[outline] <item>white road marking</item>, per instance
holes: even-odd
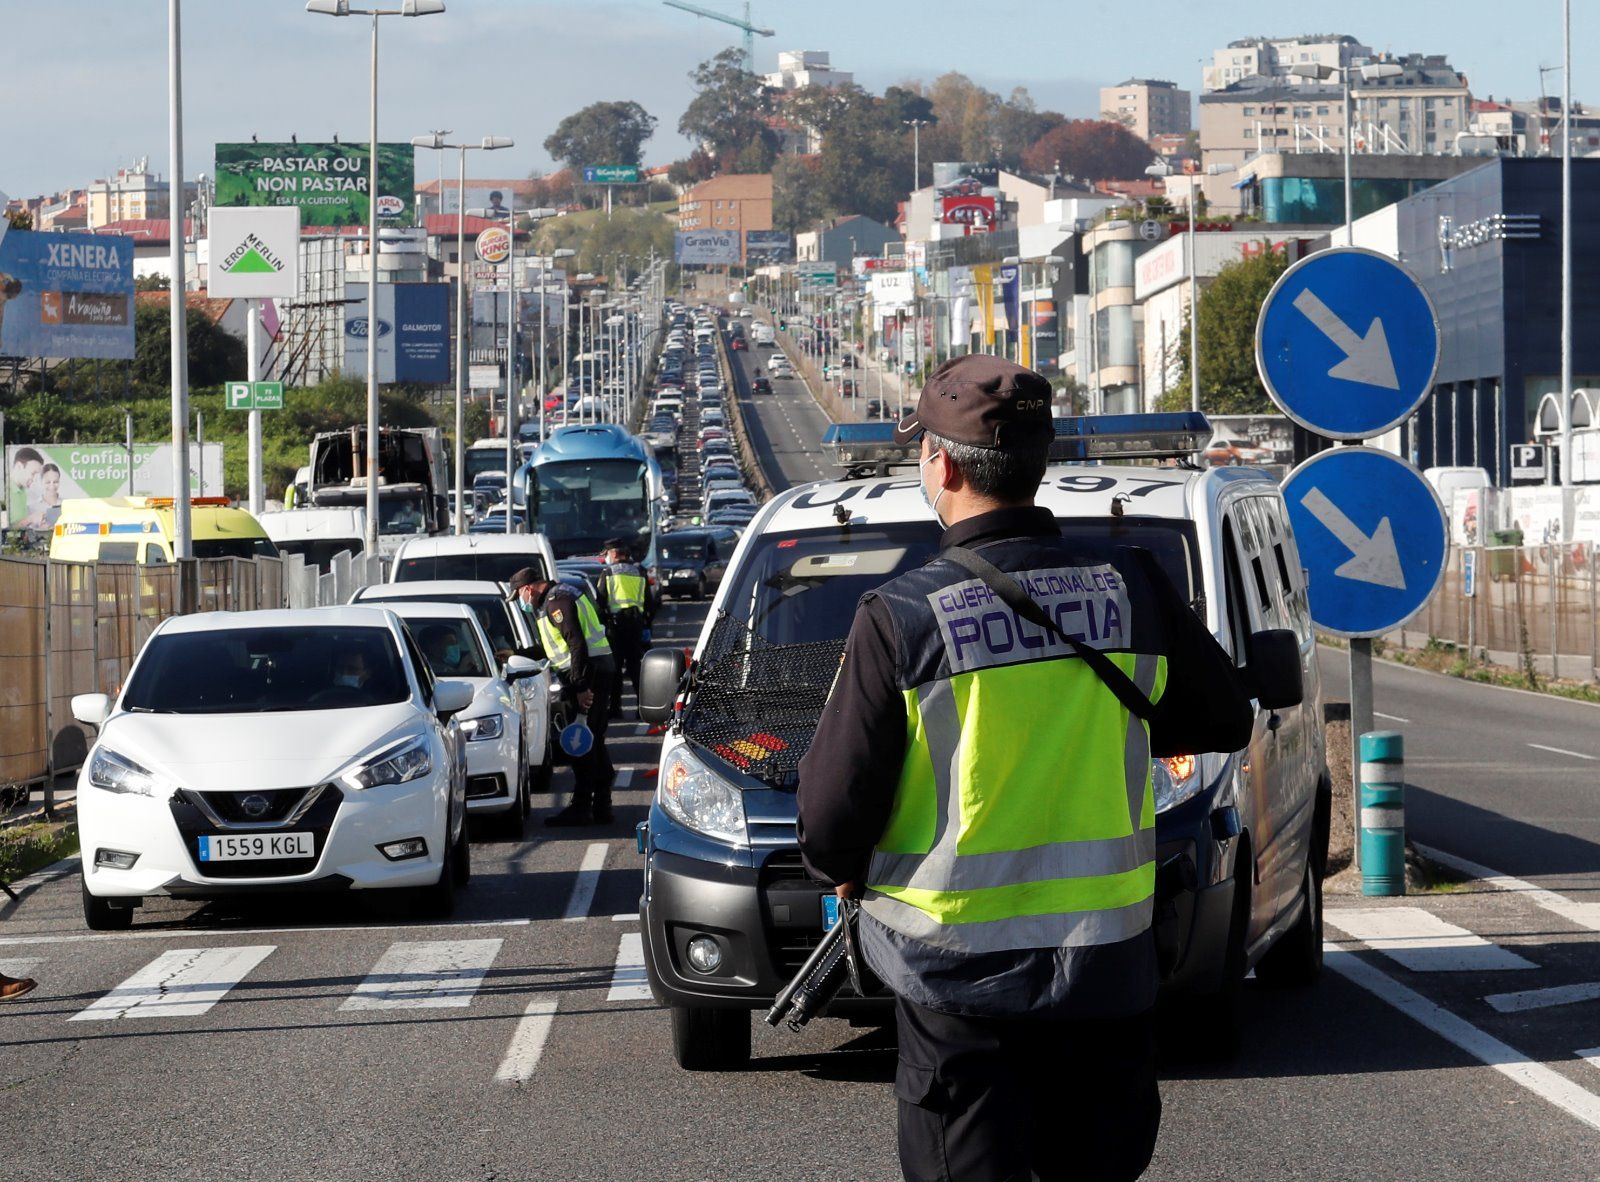
[[[1594,761],[1600,758],[1596,756],[1562,748],[1535,743],[1527,743],[1528,747],[1551,753],[1572,757],[1587,761]]]
[[[44,958],[0,958],[0,974],[16,978],[31,978],[44,962]]]
[[[1576,1052],[1577,1056],[1592,1066],[1600,1070],[1600,1047],[1590,1048],[1591,1049],[1580,1050]]]
[[[636,922],[640,919],[637,913],[623,913],[611,916],[612,922]]]
[[[618,770],[613,787],[617,790],[627,790],[631,785],[635,769],[631,767],[626,767]]]
[[[1600,903],[1587,902],[1581,903],[1521,879],[1506,875],[1477,863],[1427,846],[1417,845],[1418,850],[1426,856],[1476,879],[1488,888],[1521,894],[1534,904],[1559,916],[1578,926],[1600,932]]]
[[[539,1062],[558,1007],[559,997],[536,998],[529,1002],[518,1024],[495,1077],[497,1082],[509,1084],[525,1083],[531,1077]]]
[[[1389,907],[1368,909],[1329,909],[1325,914],[1325,922],[1416,972],[1451,972],[1535,969],[1537,965],[1460,927],[1448,923],[1418,907]]]
[[[574,880],[564,918],[568,922],[587,919],[597,886],[599,876],[603,869],[608,849],[607,843],[597,842],[588,846]]]
[[[1378,711],[1374,711],[1374,717],[1401,724],[1409,724],[1411,720],[1402,717],[1389,714]]]
[[[624,933],[620,939],[613,976],[606,1001],[648,1001],[652,999],[645,970],[642,937],[641,933]]]
[[[1329,946],[1325,951],[1325,962],[1329,968],[1385,1001],[1436,1034],[1588,1126],[1600,1130],[1600,1098],[1548,1067],[1529,1059],[1526,1055],[1431,1001],[1362,960],[1357,953]]]
[[[340,1005],[340,1011],[468,1007],[504,942],[499,938],[476,940],[395,942],[380,958],[355,992]]]
[[[72,1021],[159,1017],[197,1016],[206,1013],[275,949],[275,944],[211,949],[169,949],[73,1017]]]
[[[1502,1013],[1514,1013],[1593,1000],[1600,997],[1600,983],[1589,982],[1578,984],[1485,996],[1484,1000],[1493,1008]]]
[[[422,931],[432,929],[444,929],[527,926],[533,922],[529,917],[503,920],[372,925],[350,924],[338,926],[316,926],[269,928],[234,928],[182,930],[169,929],[112,933],[79,933],[70,935],[17,937],[0,940],[0,946],[48,945],[111,941],[188,939],[212,937],[236,937],[244,935],[319,933],[333,932],[348,933],[387,931]]]

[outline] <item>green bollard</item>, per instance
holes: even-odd
[[[1401,896],[1405,895],[1404,750],[1403,736],[1394,730],[1363,733],[1360,739],[1360,846],[1363,896]]]

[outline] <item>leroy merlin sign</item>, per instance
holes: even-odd
[[[208,291],[212,296],[234,298],[293,298],[299,294],[299,260],[300,210],[295,207],[214,207],[210,214],[208,237]]]

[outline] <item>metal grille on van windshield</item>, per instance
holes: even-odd
[[[809,747],[843,657],[844,637],[817,642],[785,644],[770,643],[728,615],[720,615],[708,637],[696,675],[695,690],[682,722],[685,739],[715,754],[749,776],[771,787],[792,790],[798,785],[798,763]]]

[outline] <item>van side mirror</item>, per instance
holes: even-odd
[[[1254,688],[1256,697],[1262,707],[1269,710],[1285,709],[1301,704],[1304,696],[1300,647],[1298,639],[1293,631],[1288,629],[1270,629],[1253,633],[1248,640],[1246,673]]]
[[[677,695],[687,668],[687,659],[682,647],[655,647],[646,652],[641,661],[639,689],[639,710],[641,718],[648,723],[657,724],[669,722],[672,718]]]

